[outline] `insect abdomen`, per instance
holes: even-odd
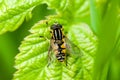
[[[56,53],[56,58],[61,62],[63,62],[65,59],[65,53],[58,53],[57,55]]]
[[[61,44],[60,44],[58,48],[58,53],[56,54],[56,58],[61,62],[63,62],[65,60],[66,56],[66,49],[64,45],[63,47],[64,44],[65,43]]]

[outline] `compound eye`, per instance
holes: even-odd
[[[60,28],[62,28],[62,25],[60,24],[56,25]]]
[[[61,29],[62,27],[62,25],[60,24],[54,24],[51,26],[51,29],[54,29],[52,30],[57,29]]]

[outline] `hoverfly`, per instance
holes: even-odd
[[[65,62],[67,66],[67,56],[69,56],[69,53],[66,51],[68,50],[73,52],[71,53],[75,53],[73,51],[76,51],[76,49],[75,48],[77,48],[77,51],[79,53],[79,50],[75,45],[69,45],[67,44],[68,40],[65,36],[63,32],[63,30],[62,25],[58,23],[54,23],[54,24],[50,26],[51,31],[50,32],[51,34],[50,47],[48,51],[48,57],[50,61],[51,59],[51,52],[52,50],[55,54],[56,58],[59,62]],[[73,48],[72,50],[68,48],[72,48],[70,47],[75,46],[74,48],[74,50]]]

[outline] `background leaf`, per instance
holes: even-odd
[[[98,37],[99,41],[98,49],[97,52],[95,60],[94,73],[94,78],[92,79],[97,80],[119,80],[120,78],[118,75],[120,72],[120,68],[114,66],[118,66],[120,65],[117,63],[116,62],[119,62],[120,60],[115,58],[115,56],[119,55],[120,51],[119,53],[120,48],[119,43],[119,36],[117,35],[120,35],[119,27],[120,27],[119,23],[120,23],[119,12],[120,7],[119,6],[119,1],[117,0],[113,0],[97,1],[102,4],[100,6],[96,8],[95,4],[94,6],[93,3],[94,5],[94,0],[90,0],[91,4],[91,21],[93,24],[92,27],[93,29],[96,33]],[[95,13],[94,17],[92,17],[93,15],[92,13]],[[94,22],[95,22],[97,23],[94,24]],[[115,65],[113,64],[115,63]]]
[[[26,15],[28,15],[29,11],[30,13],[31,11],[32,10],[34,6],[39,5],[37,4],[41,3],[41,0],[34,0],[24,1],[24,2],[21,0],[22,1],[10,0],[2,0],[0,3],[0,34],[1,34],[7,31],[13,31],[17,29],[22,23],[23,22]]]

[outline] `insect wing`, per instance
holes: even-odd
[[[55,53],[54,50],[53,46],[54,48],[55,46],[53,40],[54,39],[50,39],[50,45],[48,49],[48,66],[54,61],[54,57],[53,53]]]
[[[82,56],[82,52],[77,45],[76,45],[71,41],[67,38],[65,38],[66,42],[66,46],[68,54],[71,54],[76,55],[81,57]]]

